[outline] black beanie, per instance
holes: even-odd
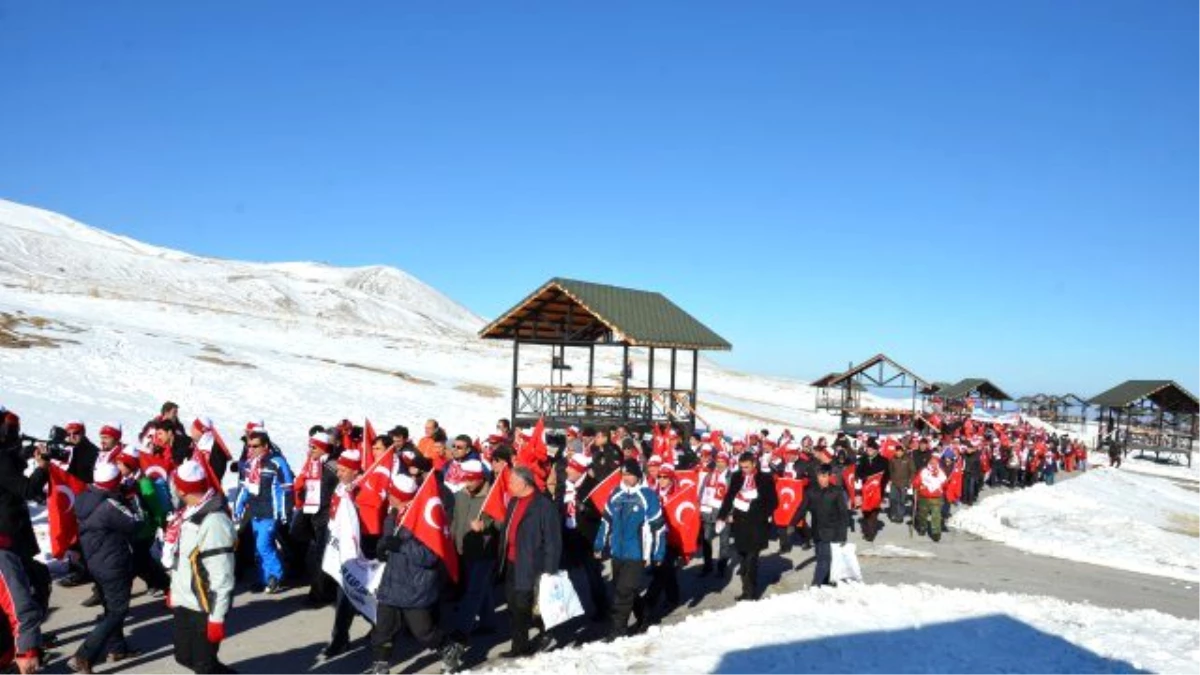
[[[629,459],[624,462],[622,466],[622,473],[634,476],[640,480],[643,476],[643,472],[641,466],[637,460]]]

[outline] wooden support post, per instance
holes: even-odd
[[[623,355],[621,367],[622,371],[622,423],[627,423],[629,416],[629,400],[628,396],[629,376],[629,345],[627,343],[623,345]]]
[[[690,405],[691,405],[690,424],[689,434],[695,430],[695,426],[697,415],[696,410],[698,407],[698,350],[692,349],[692,354],[693,358],[692,369],[691,398]]]
[[[646,410],[646,415],[645,422],[649,425],[653,418],[653,395],[654,385],[655,363],[655,347],[651,346],[649,354],[648,387],[651,393],[651,398],[647,399],[648,403]]]
[[[517,419],[518,398],[519,394],[518,385],[519,355],[519,345],[520,343],[519,334],[514,336],[513,349],[512,397],[510,424],[511,424],[513,429],[517,428]]]

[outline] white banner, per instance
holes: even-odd
[[[343,497],[335,514],[329,525],[329,539],[322,563],[322,570],[335,580],[355,609],[373,624],[376,620],[377,598],[374,594],[382,578],[384,563],[363,558],[361,550],[359,522],[354,502],[348,497]]]

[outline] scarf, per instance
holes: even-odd
[[[216,491],[210,488],[204,495],[199,503],[177,510],[165,528],[162,549],[161,561],[166,571],[172,571],[177,567],[179,555],[179,541],[183,524],[208,504],[210,500],[216,497]]]
[[[743,472],[743,485],[735,497],[734,507],[741,511],[748,511],[750,505],[758,496],[758,492],[756,488],[756,477],[754,472],[748,473]]]
[[[322,494],[322,472],[324,463],[328,456],[323,454],[316,458],[309,456],[301,472],[302,484],[304,491],[303,512],[310,514],[317,513],[320,506]]]
[[[249,493],[255,496],[259,495],[261,484],[261,478],[263,459],[262,455],[247,460],[246,466],[244,474],[243,483]]]
[[[565,525],[567,529],[572,530],[576,529],[577,523],[577,496],[578,488],[586,477],[586,475],[581,475],[577,481],[573,482],[569,480],[565,482],[564,493],[565,519]]]

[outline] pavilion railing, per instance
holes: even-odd
[[[689,420],[694,404],[690,392],[672,391],[668,388],[637,388],[569,386],[549,386],[521,385],[516,389],[517,417],[523,419],[544,417],[548,420],[610,421],[616,423],[643,421],[656,422]]]

